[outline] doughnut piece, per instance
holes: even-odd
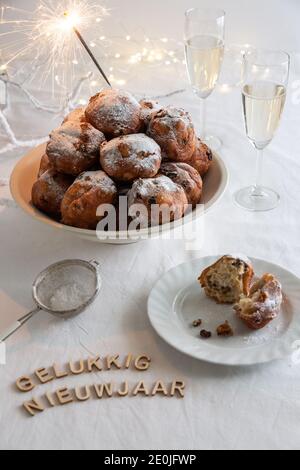
[[[207,296],[212,298],[219,303],[224,303],[229,304],[238,302],[242,295],[248,295],[250,290],[250,285],[254,274],[252,266],[249,260],[227,254],[211,266],[205,269],[199,278],[199,281]]]
[[[179,185],[183,188],[186,194],[189,203],[194,207],[199,203],[202,195],[202,188],[203,186],[202,179],[198,172],[194,168],[189,165],[185,163],[171,163],[164,162],[161,166],[161,173],[170,178],[174,182]]]
[[[132,186],[131,184],[122,184],[118,186],[118,196],[116,206],[116,217],[117,215],[116,224],[116,231],[122,231],[127,230],[131,221],[131,220],[128,214],[128,194]]]
[[[196,149],[196,137],[194,127],[190,115],[181,108],[168,107],[155,113],[150,122],[147,133],[151,137],[159,144],[162,150],[163,157],[169,160],[179,162],[186,162],[190,160]]]
[[[92,127],[89,123],[77,121],[66,121],[60,128],[53,131],[50,135],[50,140],[47,146],[47,153],[50,163],[55,171],[76,176],[85,171],[91,168],[98,162],[100,145],[105,141],[105,137],[103,133]]]
[[[131,189],[128,194],[129,215],[139,223],[142,228],[160,225],[182,218],[187,208],[188,203],[186,195],[182,187],[173,182],[171,179],[163,175],[160,175],[155,178],[149,179],[140,179],[135,181]],[[141,212],[139,209],[137,205],[141,205]]]
[[[56,173],[52,170],[46,170],[34,184],[32,190],[32,202],[35,207],[41,211],[54,217],[59,219],[61,212],[61,203],[66,192],[73,182],[73,178],[69,176]]]
[[[262,278],[255,282],[251,288],[250,293],[248,297],[242,297],[239,302],[234,308],[239,318],[245,322],[250,329],[258,330],[263,328],[280,314],[280,308],[283,300],[282,287],[279,281],[271,274],[264,274]]]
[[[162,108],[159,104],[158,101],[148,99],[144,99],[139,102],[139,103],[142,109],[141,110],[141,117],[143,124],[144,128],[147,129],[150,123],[151,119],[154,115],[157,112]]]
[[[117,195],[117,188],[114,182],[102,171],[82,173],[73,183],[64,196],[61,207],[62,215],[62,221],[64,224],[80,228],[95,230],[102,217],[97,216],[97,210],[100,205],[105,204],[115,204]]]
[[[47,171],[52,169],[52,167],[50,164],[49,159],[47,154],[45,153],[42,158],[41,161],[38,174],[38,178],[44,174]]]
[[[113,139],[106,143],[102,144],[100,152],[100,159],[101,165],[104,171],[115,180],[127,182],[132,181],[138,178],[148,178],[153,177],[158,173],[162,160],[160,147],[155,141],[144,134],[133,134]]]
[[[65,118],[63,122],[63,125],[65,122],[72,121],[86,122],[85,111],[86,108],[82,107],[75,109],[68,114]]]
[[[89,122],[97,129],[102,132],[110,138],[136,133],[140,131],[142,125],[141,114],[141,107],[137,100],[129,93],[125,91],[113,89],[106,89],[91,98],[85,112],[88,123]]]
[[[209,147],[198,138],[195,151],[192,156],[190,161],[188,161],[189,165],[190,165],[196,169],[202,177],[207,173],[212,163],[213,159],[213,154]]]

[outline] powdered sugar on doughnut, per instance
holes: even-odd
[[[165,176],[160,176],[150,179],[140,179],[135,182],[128,194],[129,215],[144,227],[150,224],[153,226],[171,222],[182,217],[187,209],[188,202],[183,188],[176,184],[169,178]],[[138,205],[143,205],[147,211],[141,211]]]
[[[46,213],[52,214],[57,217],[60,213],[60,209],[61,203],[66,192],[73,182],[73,178],[69,176],[56,173],[52,170],[48,170],[43,173],[33,186],[32,191],[32,204],[40,210]]]
[[[195,151],[193,154],[191,158],[187,163],[194,167],[199,173],[202,177],[207,173],[210,168],[212,164],[213,158],[213,154],[210,148],[203,142],[198,137]]]
[[[241,253],[231,253],[226,255],[226,256],[234,259],[239,259],[247,264],[251,266],[253,265],[251,260],[245,254]]]
[[[142,125],[141,116],[141,107],[136,99],[129,93],[121,90],[111,89],[107,89],[91,98],[90,102],[86,109],[86,118],[94,127],[100,130],[105,134],[114,137],[135,133],[139,131]]]
[[[165,139],[177,139],[177,135],[176,130],[179,122],[183,128],[192,126],[191,118],[187,112],[180,108],[175,108],[170,106],[156,113],[156,118],[160,120],[164,127],[165,133]]]
[[[86,122],[74,121],[67,121],[59,128],[53,131],[50,135],[50,140],[47,146],[47,153],[51,165],[55,170],[59,172],[76,176],[82,172],[89,169],[98,162],[98,158],[100,145],[106,140],[104,134],[96,129],[90,124]]]
[[[129,204],[134,204],[136,200],[140,198],[147,199],[157,195],[161,192],[172,193],[178,193],[180,187],[176,184],[169,178],[162,175],[156,178],[142,179],[138,180],[133,184],[132,188],[129,193]]]
[[[101,146],[101,164],[103,168],[110,176],[122,181],[128,181],[140,178],[154,177],[158,173],[161,162],[161,150],[158,144],[152,139],[143,134],[132,134],[114,139],[106,143]]]
[[[196,206],[200,201],[202,193],[202,179],[196,169],[185,163],[174,163],[168,162],[161,165],[161,171],[165,176],[169,177],[172,181],[181,186],[184,190],[188,199],[188,201],[192,206]]]
[[[109,194],[116,192],[116,185],[104,172],[100,170],[101,171],[88,171],[83,173],[76,179],[74,184],[80,182],[84,182],[87,190],[91,188],[95,188],[96,186],[103,192]]]
[[[194,153],[196,148],[196,136],[193,124],[190,116],[187,112],[180,108],[175,108],[170,106],[155,113],[150,122],[147,134],[155,140],[159,144],[162,149],[164,157],[170,160],[177,161],[188,161]]]
[[[141,117],[144,124],[147,127],[155,113],[162,109],[162,106],[156,101],[149,99],[144,99],[139,102],[139,105],[140,103],[142,109],[141,112]]]
[[[61,205],[62,216],[62,220],[64,224],[80,228],[95,230],[99,221],[104,215],[98,215],[98,209],[104,204],[115,204],[117,195],[117,188],[113,181],[102,171],[86,172],[79,176],[74,183],[68,190],[65,195]]]

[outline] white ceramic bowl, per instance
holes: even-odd
[[[127,232],[107,232],[103,233],[103,237],[98,237],[95,231],[76,228],[64,225],[52,219],[35,208],[31,202],[31,192],[33,184],[36,181],[41,159],[45,151],[45,145],[42,145],[32,150],[19,161],[13,171],[11,176],[10,185],[11,192],[15,201],[24,211],[35,219],[43,223],[58,229],[73,233],[76,236],[93,241],[104,243],[117,244],[126,244],[138,241],[136,238],[131,238]],[[202,200],[202,204],[204,204],[204,211],[199,212],[200,216],[208,212],[222,197],[227,187],[229,177],[227,169],[221,158],[215,153],[212,166],[204,180],[204,190]],[[181,220],[151,229],[151,236],[155,237],[160,234],[172,230],[183,225]],[[184,225],[192,222],[193,216],[191,214],[184,218]],[[147,237],[148,230],[146,229],[140,231],[140,239]]]

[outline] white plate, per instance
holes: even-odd
[[[260,276],[268,272],[277,276],[283,285],[284,299],[281,314],[276,319],[263,329],[258,331],[249,330],[243,322],[237,318],[231,306],[217,304],[205,295],[197,280],[202,271],[220,258],[215,256],[200,259],[178,266],[165,274],[159,281],[151,292],[148,303],[148,314],[153,327],[166,342],[178,350],[195,358],[213,363],[229,365],[248,365],[269,362],[292,354],[295,341],[300,340],[300,280],[290,272],[274,264],[258,259],[252,259],[256,275]],[[235,330],[235,336],[229,338],[221,338],[216,335],[216,328],[227,319]],[[213,332],[212,338],[206,340],[199,337],[201,328]],[[192,321],[201,318],[203,322],[200,328],[191,327]]]
[[[41,145],[31,151],[18,162],[11,176],[10,186],[12,195],[17,204],[28,214],[37,220],[55,228],[69,232],[82,238],[97,242],[117,244],[126,244],[132,242],[127,233],[121,232],[105,233],[106,240],[97,238],[95,231],[76,228],[60,224],[36,209],[31,202],[31,193],[32,187],[37,178],[38,171],[41,159],[45,151],[45,145]],[[204,205],[204,213],[208,212],[222,197],[226,189],[228,182],[228,172],[224,163],[220,157],[215,154],[213,163],[209,171],[204,180],[204,188],[202,202]],[[178,226],[182,224],[181,220],[176,222],[159,227],[152,232],[154,236],[158,233],[174,230]],[[188,216],[184,218],[184,224],[190,223],[192,217]],[[147,235],[148,230],[141,230],[141,239]],[[204,214],[201,211],[200,215]]]

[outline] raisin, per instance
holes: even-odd
[[[204,339],[208,339],[211,338],[212,334],[211,332],[205,330],[201,330],[200,335],[200,337]]]
[[[244,265],[244,262],[242,260],[238,259],[232,263],[232,266],[239,268]]]
[[[227,294],[231,292],[231,288],[229,287],[222,287],[221,290],[223,294]]]
[[[170,178],[170,179],[175,178],[179,175],[178,174],[175,170],[174,172],[169,171],[171,172],[166,172],[165,175],[166,176]]]
[[[208,160],[211,161],[213,160],[213,155],[211,151],[208,151],[207,154]]]
[[[157,202],[155,197],[150,197],[148,201],[148,202],[150,205],[158,203]]]

